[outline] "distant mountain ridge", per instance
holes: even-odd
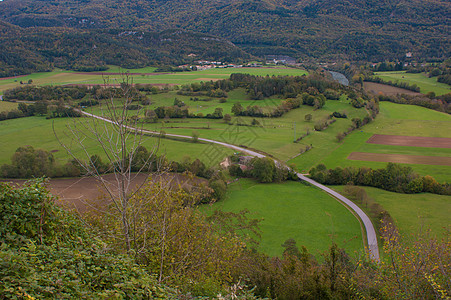
[[[288,55],[301,59],[320,59],[329,60],[336,59],[378,61],[405,58],[405,53],[412,52],[415,59],[442,60],[450,57],[450,25],[451,5],[450,1],[432,0],[236,0],[129,0],[125,1],[113,0],[4,0],[0,5],[0,20],[25,28],[38,27],[65,27],[80,30],[104,30],[108,29],[139,30],[149,32],[159,32],[170,29],[179,29],[217,36],[230,41],[244,50],[254,55],[261,56],[269,54]]]

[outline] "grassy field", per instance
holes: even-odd
[[[164,125],[166,132],[189,135],[195,127],[201,137],[216,139],[238,145],[242,145],[261,150],[272,155],[276,158],[284,161],[288,160],[299,153],[301,148],[303,148],[307,145],[313,144],[315,152],[323,156],[330,151],[330,144],[334,142],[335,136],[338,132],[341,132],[351,125],[350,119],[354,117],[362,117],[366,115],[366,111],[353,109],[349,103],[337,101],[328,101],[323,109],[315,111],[309,106],[302,106],[301,108],[293,110],[280,118],[255,118],[261,126],[237,126],[237,124],[246,124],[250,125],[254,118],[250,117],[233,117],[232,122],[233,125],[228,125],[221,120],[191,119],[186,120],[182,123],[172,120]],[[334,111],[347,111],[349,119],[339,119],[327,129],[321,132],[314,132],[313,127],[316,121],[324,119]],[[299,143],[293,143],[294,138],[303,135],[308,128],[312,134]],[[146,127],[153,130],[159,130],[162,126],[161,122],[156,124],[147,124]],[[248,101],[246,102],[240,101],[245,107],[250,103],[260,105],[266,101]],[[313,114],[313,120],[309,122],[305,121],[305,114]],[[231,113],[226,108],[223,113]],[[272,105],[267,103],[263,105]]]
[[[406,135],[433,137],[451,137],[451,133],[443,128],[449,128],[451,121],[451,116],[438,112],[415,106],[402,105],[385,102],[381,103],[381,112],[374,122],[348,136],[340,144],[336,140],[336,134],[345,131],[351,124],[350,118],[357,117],[363,118],[366,114],[365,109],[355,110],[346,99],[338,101],[327,101],[323,109],[315,111],[310,106],[303,106],[288,113],[282,117],[273,119],[265,118],[256,118],[261,126],[237,126],[244,124],[250,125],[254,117],[233,117],[230,125],[221,120],[201,119],[175,119],[160,121],[156,123],[145,124],[145,128],[156,131],[163,130],[168,133],[182,134],[191,136],[195,130],[201,137],[214,139],[261,150],[272,155],[277,159],[295,164],[301,172],[307,172],[312,167],[320,163],[325,163],[327,167],[346,166],[366,166],[376,168],[384,167],[387,163],[379,162],[353,161],[346,159],[351,152],[359,152],[438,156],[451,156],[451,149],[377,145],[365,143],[374,134],[383,134]],[[199,101],[195,102],[190,100],[188,96],[181,96],[173,92],[152,95],[152,104],[148,108],[172,105],[175,97],[186,102],[192,112],[212,113],[217,106],[223,108],[224,114],[229,113],[234,103],[239,102],[244,106],[251,105],[257,105],[270,108],[279,104],[281,99],[276,98],[257,101],[247,100],[244,90],[236,90],[231,92],[226,103],[219,103],[218,98],[208,102]],[[446,181],[450,182],[450,167],[443,166],[411,165],[417,172],[423,175],[431,175],[441,182]],[[346,111],[349,119],[339,119],[326,130],[319,132],[313,131],[313,126],[317,120],[324,119],[334,111]],[[293,143],[294,137],[298,137],[306,132],[308,127],[311,134],[298,143]],[[308,145],[312,145],[313,149],[299,156],[300,148],[304,149]],[[313,114],[313,121],[307,122],[304,118],[306,114]],[[101,109],[94,107],[92,112],[99,114]],[[199,155],[194,152],[194,156]]]
[[[213,69],[202,71],[166,73],[147,75],[144,73],[152,73],[156,68],[132,69],[120,69],[117,67],[113,67],[103,73],[114,72],[120,72],[141,73],[143,74],[133,76],[133,83],[152,84],[160,84],[181,85],[195,82],[224,79],[228,78],[233,73],[245,73],[264,76],[269,75],[296,75],[300,76],[306,74],[306,71],[298,69],[280,67],[250,68],[233,68]],[[34,85],[54,85],[77,84],[102,84],[106,81],[110,84],[117,84],[123,81],[120,75],[99,75],[92,73],[79,73],[71,71],[60,70],[56,70],[52,72],[36,73],[21,77],[8,79],[0,80],[0,95],[5,90],[20,86],[20,81],[27,82],[31,78]]]
[[[389,212],[401,233],[410,234],[414,234],[422,230],[430,229],[432,234],[438,236],[450,230],[451,219],[450,215],[451,209],[451,202],[450,196],[437,195],[428,193],[414,194],[405,194],[395,193],[371,187],[361,187],[365,189],[369,197],[373,199]],[[344,186],[333,186],[334,189],[340,192],[343,191]]]
[[[207,212],[216,209],[237,212],[246,208],[252,213],[251,218],[264,219],[261,223],[262,237],[259,247],[264,252],[270,255],[281,255],[283,250],[281,246],[285,240],[292,238],[296,240],[298,246],[304,245],[310,252],[318,257],[320,253],[326,251],[333,241],[352,255],[363,251],[362,235],[359,222],[346,208],[333,198],[316,188],[304,185],[298,182],[288,182],[277,184],[259,184],[249,179],[240,179],[239,181],[230,185],[225,199],[215,204],[201,207],[202,211]]]
[[[375,168],[380,168],[385,167],[386,163],[382,162],[377,162],[355,161],[347,160],[348,155],[352,152],[384,153],[451,157],[451,149],[395,146],[372,144],[365,143],[373,134],[406,135],[411,136],[440,137],[451,138],[451,131],[444,129],[451,128],[451,116],[447,114],[434,111],[424,108],[416,106],[403,105],[386,102],[382,102],[380,105],[381,110],[375,121],[354,132],[348,136],[340,143],[330,140],[321,146],[328,147],[331,151],[316,152],[312,150],[290,161],[295,163],[302,170],[307,170],[313,165],[324,163],[328,168],[351,166],[365,166]],[[421,175],[430,175],[436,178],[440,182],[451,182],[451,166],[408,165]]]
[[[437,78],[435,77],[430,78],[424,73],[407,73],[403,71],[398,71],[394,72],[376,72],[375,76],[379,77],[386,81],[399,82],[406,82],[411,85],[416,84],[420,88],[420,92],[424,94],[431,92],[433,92],[437,95],[441,95],[451,93],[451,87],[446,84],[437,82]]]
[[[196,114],[201,113],[205,115],[214,112],[216,108],[222,108],[224,114],[231,114],[231,110],[234,104],[239,102],[244,106],[251,105],[258,105],[264,107],[272,108],[280,104],[282,100],[274,97],[266,100],[256,101],[245,100],[247,96],[244,89],[239,88],[228,93],[228,97],[224,103],[221,103],[219,98],[196,97],[200,99],[212,99],[208,101],[194,101],[192,96],[178,95],[176,91],[172,91],[164,93],[152,94],[146,96],[151,100],[151,104],[146,106],[145,109],[154,109],[161,106],[170,106],[174,105],[174,99],[176,98],[181,101],[183,101],[188,108],[189,112]],[[97,106],[92,108],[92,113],[99,113],[100,108]],[[177,122],[177,119],[172,119],[171,122]]]
[[[16,109],[17,109],[18,105],[17,103],[8,102],[4,101],[0,101],[0,112],[5,111],[10,111]]]
[[[134,69],[127,69],[117,66],[109,65],[107,70],[101,72],[104,73],[147,73],[153,73],[158,68],[154,67],[149,67]]]
[[[53,152],[55,159],[61,162],[65,162],[69,157],[57,140],[52,129],[52,122],[54,122],[57,134],[65,144],[69,145],[74,150],[76,154],[82,157],[82,151],[77,146],[70,136],[64,136],[69,132],[66,128],[67,123],[73,124],[71,120],[67,119],[61,119],[47,120],[43,117],[29,117],[25,118],[4,121],[0,122],[0,140],[2,140],[2,147],[0,147],[0,164],[9,163],[12,155],[18,147],[27,145]],[[189,143],[167,139],[160,139],[159,152],[160,155],[165,154],[168,159],[180,161],[187,156],[194,158],[200,157],[207,165],[216,164],[226,156],[234,152],[226,148],[222,148],[213,147],[209,144],[195,143]],[[96,154],[103,155],[99,146],[95,141],[87,139],[85,143],[87,150],[92,154]],[[158,143],[158,139],[150,137],[145,137],[143,145],[149,149],[154,149]],[[214,155],[205,155],[213,151]]]

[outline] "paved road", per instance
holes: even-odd
[[[302,180],[306,181],[313,185],[314,185],[328,193],[340,201],[345,204],[357,214],[362,221],[366,231],[368,247],[369,253],[371,258],[378,261],[380,261],[378,244],[377,237],[374,227],[368,216],[355,204],[351,201],[345,197],[329,188],[311,179],[299,173],[297,173],[298,178]]]
[[[346,205],[356,213],[362,221],[366,231],[367,241],[370,258],[377,261],[380,261],[379,251],[377,237],[374,227],[368,216],[355,204],[350,200],[340,194],[325,186],[299,173],[297,173],[298,178],[307,182],[321,189],[337,199]],[[204,138],[199,138],[198,140],[219,145],[233,149],[239,152],[244,152],[252,156],[261,158],[266,157],[266,155],[241,147],[218,141]],[[83,114],[89,116],[114,124],[112,120],[82,111],[79,111]],[[193,138],[190,136],[172,134],[167,133],[164,135],[168,136],[189,139]],[[145,133],[158,135],[160,133],[147,130],[140,130],[141,132]],[[131,130],[138,130],[135,128],[128,126],[127,128]]]

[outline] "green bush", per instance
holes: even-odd
[[[0,277],[2,281],[0,288],[0,299],[25,299],[40,298],[69,299],[142,298],[153,299],[157,298],[166,299],[170,297],[171,291],[158,285],[155,279],[129,257],[109,253],[105,244],[86,229],[79,220],[55,206],[54,200],[44,187],[42,180],[29,182],[19,189],[0,182]]]

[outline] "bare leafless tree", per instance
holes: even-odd
[[[105,191],[110,204],[114,209],[103,209],[99,207],[94,208],[101,213],[108,214],[109,217],[120,218],[121,228],[121,235],[113,231],[107,233],[118,237],[125,247],[127,252],[131,250],[133,235],[132,230],[133,216],[130,199],[138,192],[146,180],[140,180],[141,184],[137,186],[135,179],[142,174],[149,176],[151,169],[155,173],[162,173],[161,165],[162,159],[157,159],[157,151],[159,147],[159,139],[154,143],[151,150],[143,153],[143,144],[146,137],[153,134],[144,130],[139,120],[141,111],[140,106],[132,103],[140,97],[139,93],[133,86],[133,80],[128,74],[122,74],[120,82],[115,82],[116,88],[111,88],[111,82],[108,78],[104,79],[104,84],[102,88],[97,90],[96,100],[100,102],[100,108],[96,108],[96,113],[81,111],[83,118],[74,119],[67,125],[67,129],[64,133],[66,140],[70,140],[69,144],[64,142],[54,129],[54,133],[60,143],[70,155],[83,170],[85,175],[94,177],[100,182]],[[114,180],[108,180],[104,175],[111,172],[114,176]],[[100,157],[106,158],[106,164],[100,163]],[[95,144],[95,149],[89,146]],[[96,155],[99,151],[101,155]]]

